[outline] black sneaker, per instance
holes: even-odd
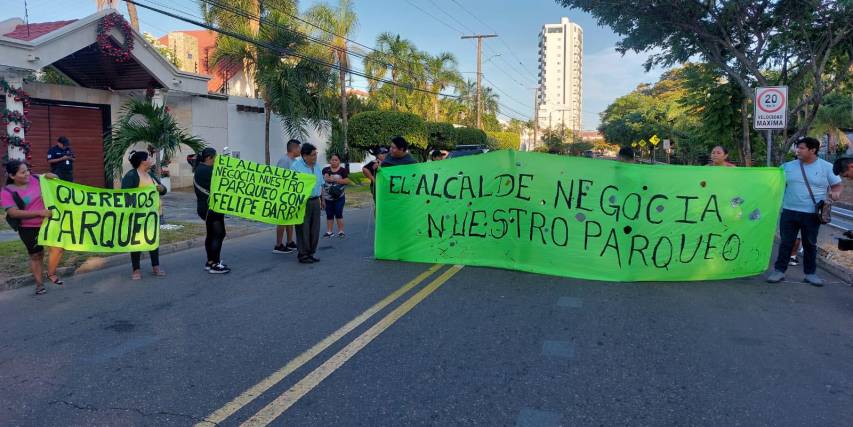
[[[289,250],[286,246],[282,244],[277,244],[274,248],[272,252],[274,253],[283,254],[291,252],[293,250]]]
[[[211,274],[225,274],[230,273],[231,269],[221,263],[219,263],[211,265],[208,271]]]
[[[291,249],[296,250],[298,247],[295,241],[290,241],[292,242],[287,243],[286,247]]]
[[[789,265],[792,266],[798,266],[799,264],[798,258],[796,256],[792,256],[791,258],[790,256]]]

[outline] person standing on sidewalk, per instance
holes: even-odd
[[[273,252],[282,254],[294,252],[297,248],[297,245],[294,240],[294,225],[280,225],[276,227],[276,243]],[[286,144],[286,154],[278,160],[276,166],[285,169],[290,169],[293,163],[300,155],[300,150],[301,142],[296,139],[291,139]],[[287,243],[284,242],[285,232],[287,237]]]
[[[298,256],[298,261],[304,265],[321,261],[314,256],[319,242],[321,213],[325,206],[321,196],[324,179],[321,168],[316,164],[318,155],[316,147],[309,143],[305,143],[300,148],[301,158],[293,162],[290,169],[296,172],[314,175],[317,179],[307,201],[303,223],[295,226]]]
[[[19,236],[26,248],[29,257],[31,270],[36,286],[35,295],[41,295],[47,291],[43,284],[43,268],[44,248],[38,244],[38,234],[44,218],[50,218],[53,213],[45,208],[41,193],[40,179],[32,175],[27,164],[19,160],[10,160],[5,165],[7,180],[5,186],[0,193],[0,205],[5,210],[8,217],[18,221],[17,228]],[[57,269],[63,253],[63,249],[58,247],[50,247],[47,275],[48,279],[53,283],[60,286],[65,283],[57,276]],[[54,179],[59,178],[53,174],[46,174],[41,177],[48,179]]]
[[[327,223],[327,231],[324,235],[325,239],[333,236],[333,228],[335,221],[337,224],[339,238],[345,238],[343,211],[345,204],[345,187],[352,182],[348,177],[348,172],[346,168],[341,166],[341,161],[340,156],[336,154],[332,154],[329,160],[330,164],[322,170],[324,178],[323,191]]]
[[[210,187],[212,179],[214,162],[217,154],[215,149],[207,146],[198,156],[193,181],[195,193],[197,200],[197,213],[201,219],[205,221],[206,229],[205,247],[207,259],[204,269],[211,274],[227,274],[232,270],[221,261],[221,251],[226,232],[224,219],[224,214],[210,210],[208,206]]]
[[[408,150],[409,144],[407,140],[401,136],[396,136],[391,139],[390,153],[381,164],[382,167],[401,165],[414,164],[418,162],[411,156]]]
[[[841,192],[841,178],[834,174],[830,163],[819,158],[817,154],[820,144],[818,140],[806,136],[798,141],[796,152],[798,158],[782,165],[786,180],[780,223],[780,241],[774,269],[767,277],[768,282],[777,283],[783,280],[790,261],[790,255],[798,233],[801,234],[804,253],[803,258],[805,281],[814,286],[823,286],[824,281],[816,273],[817,241],[820,225],[816,212],[816,204],[829,198],[831,200],[838,200]]]
[[[73,164],[75,156],[70,147],[70,141],[64,136],[60,136],[57,140],[56,144],[49,149],[47,156],[47,160],[53,174],[65,181],[73,182]]]
[[[133,168],[125,174],[121,181],[121,189],[128,189],[139,188],[155,186],[161,197],[166,194],[167,190],[155,175],[151,171],[152,162],[148,152],[144,151],[132,151],[129,158],[129,162]],[[153,273],[156,277],[162,277],[167,276],[165,272],[159,265],[159,248],[149,251]],[[141,252],[131,252],[132,272],[131,280],[141,280],[142,276],[140,269]]]

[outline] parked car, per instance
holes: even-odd
[[[458,145],[454,150],[450,151],[447,157],[448,159],[461,157],[471,155],[482,154],[488,152],[488,148],[480,145]]]

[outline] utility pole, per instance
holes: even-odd
[[[533,105],[534,111],[533,134],[533,145],[532,143],[534,149],[538,146],[538,124],[539,120],[538,113],[538,103],[539,87],[534,88],[534,101]]]
[[[477,79],[476,106],[477,128],[482,129],[482,121],[481,117],[482,107],[481,103],[482,95],[481,97],[482,59],[482,40],[485,38],[499,37],[495,34],[486,35],[480,34],[476,34],[469,36],[462,36],[461,39],[477,39]]]

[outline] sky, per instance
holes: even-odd
[[[648,55],[630,53],[623,56],[614,50],[619,37],[608,28],[599,26],[594,17],[576,10],[565,9],[552,0],[354,0],[354,7],[359,19],[359,26],[350,39],[374,47],[376,36],[383,32],[397,33],[413,42],[420,50],[435,54],[446,51],[455,55],[465,78],[475,79],[476,75],[476,41],[459,39],[461,35],[475,33],[500,35],[484,41],[483,66],[484,84],[496,87],[503,113],[514,118],[529,119],[533,116],[533,88],[537,85],[538,51],[538,34],[545,23],[559,23],[561,16],[581,25],[584,34],[582,129],[595,129],[599,124],[599,114],[615,99],[630,92],[639,84],[657,81],[663,70],[644,71],[642,65]],[[30,23],[81,18],[96,11],[95,0],[26,0]],[[141,30],[159,37],[170,31],[196,29],[191,25],[139,7]],[[156,7],[166,6],[198,16],[197,0],[139,0]],[[3,0],[5,6],[0,13],[0,20],[25,16],[24,0]],[[313,0],[300,0],[299,5],[303,11],[319,1]],[[364,79],[353,78],[353,87],[364,89],[367,84]],[[118,11],[127,14],[123,1]]]

